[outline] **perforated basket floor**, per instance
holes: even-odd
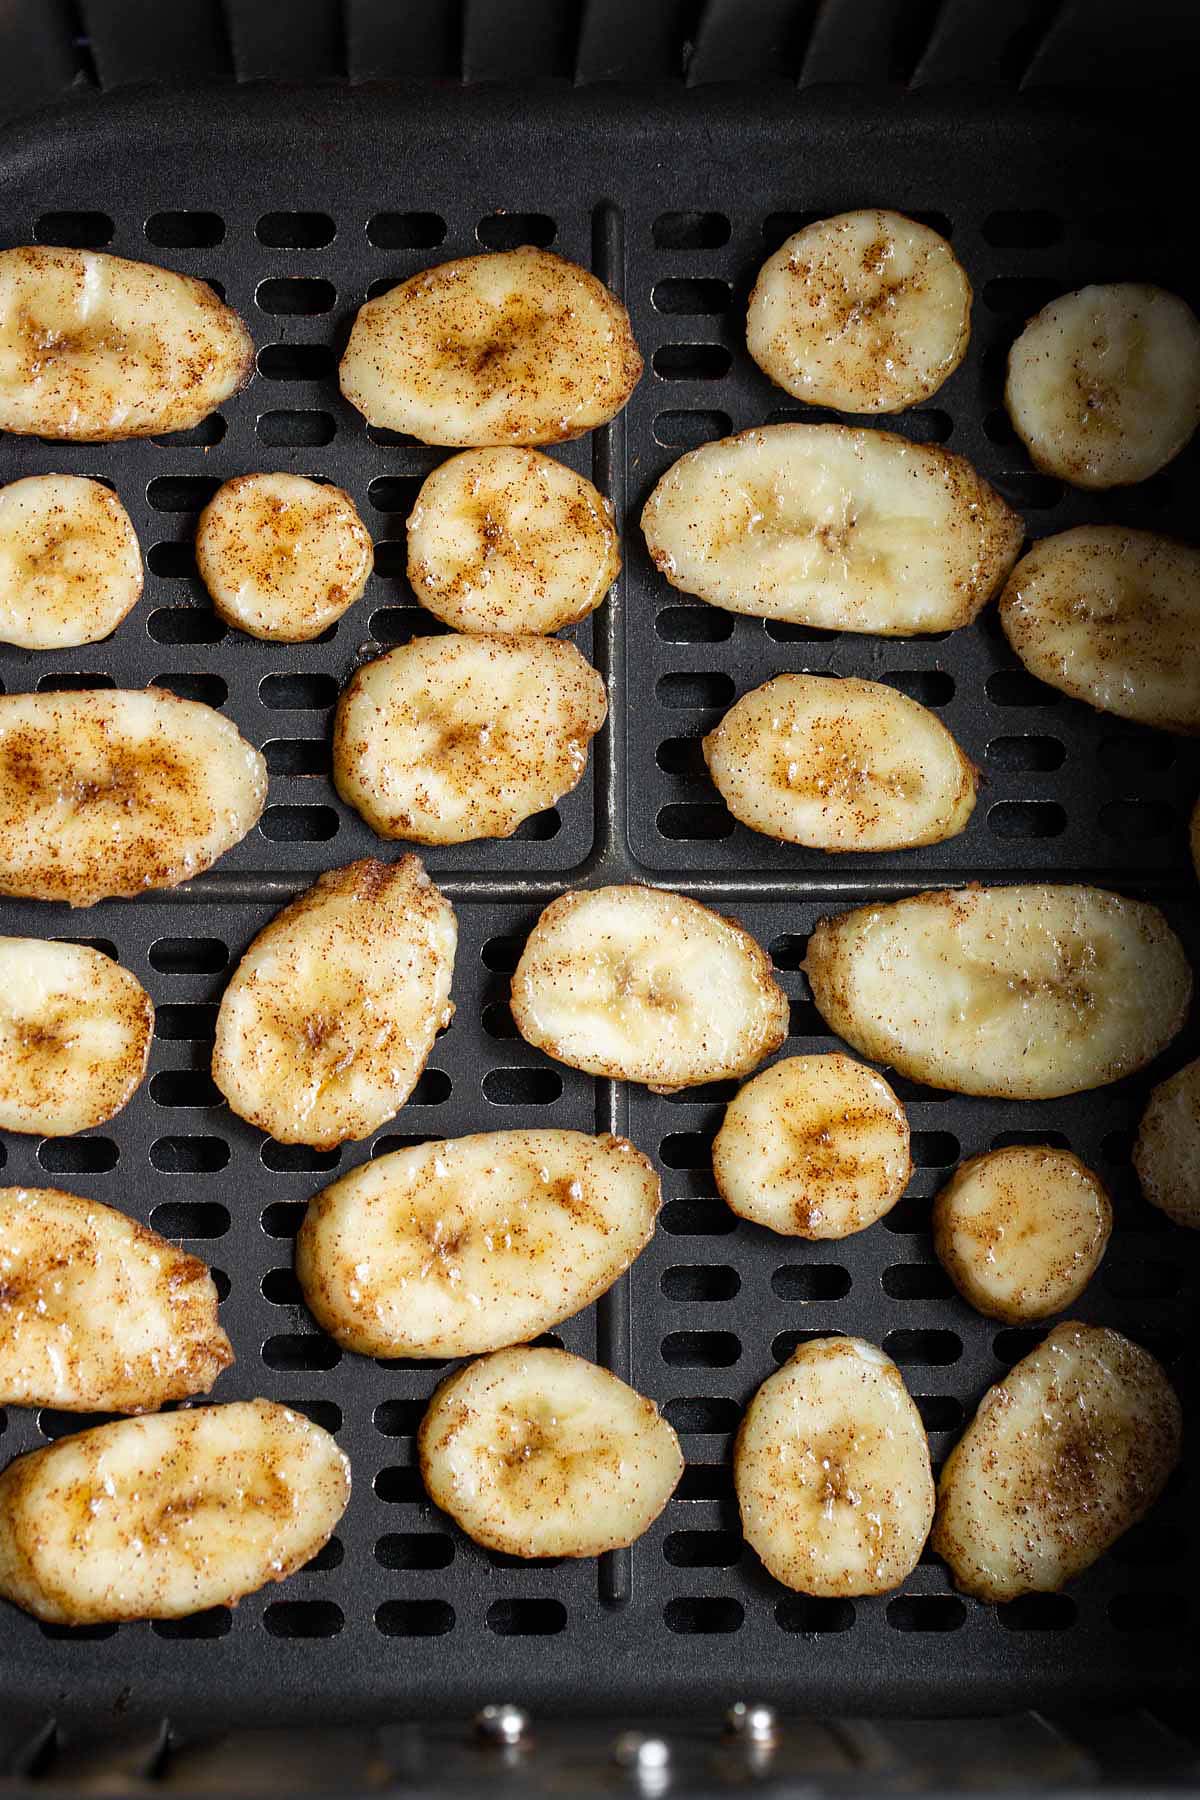
[[[334,1428],[354,1463],[354,1497],[334,1543],[288,1586],[192,1621],[64,1633],[0,1611],[0,1688],[9,1703],[95,1719],[130,1710],[218,1720],[430,1715],[510,1697],[539,1710],[686,1711],[746,1694],[801,1710],[938,1712],[1181,1695],[1195,1683],[1196,1641],[1187,1613],[1200,1571],[1186,1471],[1154,1514],[1069,1593],[991,1609],[961,1600],[933,1558],[886,1600],[814,1602],[776,1587],[740,1544],[729,1467],[730,1434],[750,1393],[802,1336],[844,1330],[880,1340],[905,1370],[940,1461],[986,1386],[1028,1346],[1030,1333],[998,1329],[952,1296],[929,1246],[929,1198],[958,1158],[1013,1139],[1067,1143],[1113,1185],[1118,1227],[1102,1271],[1076,1312],[1124,1329],[1164,1357],[1182,1386],[1197,1293],[1197,1244],[1140,1201],[1128,1154],[1150,1075],[1095,1095],[1031,1106],[957,1098],[907,1084],[917,1170],[909,1194],[882,1224],[840,1244],[789,1242],[735,1221],[714,1195],[707,1151],[726,1089],[661,1097],[596,1082],[545,1060],[514,1035],[507,976],[540,906],[562,888],[628,873],[717,900],[770,947],[794,1003],[788,1053],[829,1042],[798,968],[814,919],[861,896],[900,894],[948,880],[1087,876],[1160,899],[1200,963],[1184,821],[1200,775],[1196,747],[1099,717],[1044,688],[1015,666],[992,617],[944,638],[885,642],[738,620],[670,591],[650,568],[635,523],[646,492],[681,448],[791,411],[744,354],[742,304],[757,265],[799,218],[879,202],[935,218],[966,264],[977,293],[971,354],[934,402],[888,423],[968,454],[1024,513],[1035,537],[1089,519],[1186,530],[1197,451],[1142,488],[1090,499],[1031,472],[1001,412],[1002,358],[1022,319],[1047,296],[1091,279],[1147,277],[1188,292],[1189,272],[1169,244],[1153,138],[1144,120],[1072,114],[1042,98],[990,113],[912,96],[901,102],[714,89],[662,98],[497,89],[420,98],[357,90],[123,98],[0,139],[0,231],[5,241],[105,246],[210,278],[253,325],[260,372],[250,388],[189,437],[102,447],[0,442],[0,478],[70,468],[111,480],[135,518],[150,571],[143,602],[107,644],[63,655],[0,655],[7,689],[157,681],[223,708],[268,755],[272,793],[261,826],[212,874],[176,893],[88,912],[4,903],[3,930],[102,940],[148,985],[159,1011],[151,1076],[129,1109],[102,1132],[71,1140],[5,1140],[5,1179],[56,1182],[124,1208],[213,1261],[238,1359],[216,1398],[269,1394]],[[367,429],[337,393],[334,369],[353,312],[367,294],[442,257],[524,240],[553,245],[624,292],[647,362],[647,376],[614,426],[560,452],[613,496],[624,530],[626,573],[581,643],[611,682],[612,716],[582,787],[507,843],[434,851],[427,860],[458,909],[457,1015],[407,1108],[369,1144],[326,1155],[273,1144],[228,1114],[206,1074],[213,1017],[227,972],[276,907],[322,869],[380,847],[330,787],[330,704],[359,659],[433,626],[403,582],[403,521],[421,477],[443,454]],[[292,1237],[306,1200],[331,1172],[403,1142],[497,1126],[548,1124],[623,1130],[660,1162],[668,1201],[654,1242],[614,1293],[557,1334],[663,1402],[689,1457],[679,1493],[635,1550],[592,1562],[522,1565],[478,1551],[423,1499],[412,1434],[441,1369],[346,1356],[307,1319],[290,1270]],[[735,695],[782,669],[878,675],[934,706],[987,774],[981,805],[960,839],[903,857],[825,859],[735,829],[703,774],[696,741]],[[377,538],[377,570],[361,603],[318,644],[289,649],[224,632],[197,583],[189,545],[198,507],[222,478],[266,466],[324,475],[350,490]],[[0,1424],[4,1458],[86,1421],[12,1411]],[[1196,1052],[1195,1034],[1174,1045],[1155,1078]]]

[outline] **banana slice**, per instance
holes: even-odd
[[[336,790],[380,835],[429,845],[508,837],[528,817],[551,806],[577,785],[586,770],[589,743],[607,717],[605,683],[573,644],[556,640],[455,635],[415,639],[359,669],[342,694],[334,721],[333,761]]]
[[[783,674],[742,697],[702,743],[710,775],[734,817],[752,829],[783,841],[833,852],[906,849],[950,838],[965,829],[976,800],[976,770],[935,715],[916,701],[881,683],[807,674]]]
[[[946,240],[932,229],[896,212],[868,208],[816,221],[790,237],[761,268],[749,299],[746,345],[755,361],[780,387],[804,402],[850,412],[895,412],[932,396],[964,358],[970,335],[971,284]]]
[[[142,560],[134,526],[119,499],[98,480],[66,474],[46,474],[17,480],[0,489],[0,639],[25,649],[43,650],[75,647],[108,638],[136,603],[144,586]]]
[[[1151,1508],[1180,1457],[1182,1424],[1178,1399],[1162,1367],[1147,1351],[1111,1330],[1065,1321],[987,1393],[941,1473],[932,1547],[946,1560],[961,1590],[987,1601],[1005,1601],[1030,1592],[1056,1591],[1084,1571]]]
[[[573,1355],[553,1349],[514,1348],[500,1351],[461,1368],[438,1388],[423,1419],[418,1440],[421,1471],[432,1499],[478,1543],[503,1553],[524,1557],[589,1557],[635,1542],[662,1512],[682,1473],[683,1461],[677,1436],[652,1403],[608,1371]]]
[[[0,1594],[45,1622],[74,1625],[148,1618],[174,1618],[228,1604],[303,1567],[328,1540],[350,1497],[350,1464],[327,1432],[283,1406],[261,1399],[118,1421],[78,1433],[13,1461],[0,1477]]]
[[[455,914],[416,856],[408,855],[391,865],[367,860],[327,872],[261,930],[243,957],[222,999],[216,1025],[212,1074],[234,1111],[281,1142],[331,1148],[349,1139],[363,1139],[398,1112],[416,1084],[439,1029],[449,1024],[454,1010],[449,998],[457,937]]]
[[[1145,283],[1092,285],[1058,298],[1031,319],[1010,350],[1005,400],[1013,424],[1037,468],[1082,488],[1102,489],[1144,481],[1176,457],[1200,422],[1200,322],[1182,298]]]
[[[228,720],[208,706],[153,689],[9,695],[0,697],[0,893],[83,906],[175,885],[206,870],[255,826],[266,800],[267,778],[264,760]]]
[[[1085,886],[1031,884],[927,893],[822,919],[810,939],[805,967],[818,1009],[834,1031],[860,1053],[930,1085],[970,1094],[1041,1100],[1086,1090],[1124,1077],[1152,1060],[1178,1032],[1186,1016],[1193,982],[1183,948],[1156,907]]]
[[[841,1238],[864,1229],[888,1211],[902,1195],[911,1174],[910,1133],[905,1111],[887,1082],[878,1074],[840,1053],[787,1058],[756,1076],[731,1100],[711,1152],[717,1188],[735,1214],[780,1233],[815,1240]]]
[[[744,1536],[770,1573],[787,1587],[818,1597],[877,1595],[898,1586],[916,1566],[933,1520],[935,1496],[927,1439],[916,1408],[893,1361],[874,1345],[854,1337],[829,1337],[803,1343],[781,1369],[762,1384],[747,1407],[734,1447],[734,1476]]]
[[[296,1240],[296,1268],[309,1308],[321,1326],[350,1350],[377,1357],[457,1357],[527,1341],[591,1304],[629,1267],[650,1239],[661,1202],[659,1180],[650,1161],[626,1140],[566,1130],[521,1130],[480,1134],[402,1149],[359,1168],[312,1199]]]
[[[465,258],[423,271],[360,308],[338,373],[342,392],[372,425],[408,433],[425,443],[450,446],[529,445],[566,441],[607,422],[624,407],[643,370],[626,309],[598,279],[576,264],[529,246],[511,251]]]
[[[789,1017],[788,1000],[773,978],[770,959],[743,928],[694,901],[660,889],[628,885],[565,893],[545,908],[527,941],[512,980],[511,1013],[522,1037],[551,1056],[593,1075],[642,1082],[661,1092],[747,1073],[785,1041]]]
[[[242,475],[224,483],[201,514],[195,539],[198,568],[218,615],[255,638],[301,643],[317,637],[360,598],[372,569],[373,545],[350,496],[339,488],[296,475],[279,472]]]
[[[1143,1114],[1133,1152],[1134,1165],[1145,1197],[1178,1225],[1200,1230],[1200,1060],[1195,1060],[1154,1088]]]
[[[1112,1229],[1112,1205],[1100,1180],[1075,1155],[1046,1145],[1006,1147],[965,1161],[936,1198],[933,1211],[934,1250],[964,1298],[986,1316],[1013,1323],[1041,1320],[1068,1307],[1083,1293],[1103,1257]]]
[[[254,344],[244,323],[203,280],[115,256],[72,249],[26,246],[0,251],[0,430],[66,440],[101,442],[190,429],[247,384],[254,369]]]
[[[59,1189],[0,1188],[0,1404],[53,1407],[65,1410],[138,1412],[210,1390],[217,1376],[234,1361],[233,1350],[217,1319],[217,1293],[207,1266],[121,1213]]]
[[[914,445],[891,433],[832,425],[782,424],[748,431],[686,453],[661,477],[640,518],[651,557],[671,585],[734,613],[781,619],[812,627],[894,636],[949,630],[970,623],[1011,569],[1023,540],[1023,523],[964,459],[938,447]]]
[[[621,561],[612,508],[591,482],[555,459],[529,449],[497,447],[464,452],[441,463],[424,481],[408,523],[408,581],[427,610],[461,632],[545,635],[576,622],[598,608],[620,571]]]

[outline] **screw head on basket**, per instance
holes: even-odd
[[[728,1735],[750,1745],[759,1747],[775,1743],[778,1736],[778,1721],[773,1708],[764,1704],[739,1701],[730,1707],[726,1715],[726,1727]]]
[[[522,1708],[510,1703],[488,1704],[476,1714],[474,1722],[476,1735],[480,1741],[489,1746],[509,1748],[518,1746],[528,1741],[530,1724],[529,1716]]]
[[[669,1781],[670,1746],[664,1739],[636,1731],[627,1731],[618,1736],[613,1747],[613,1760],[626,1769],[649,1790],[660,1794]]]

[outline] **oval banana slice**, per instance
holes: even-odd
[[[747,1073],[785,1041],[789,1018],[788,999],[773,978],[770,958],[743,928],[694,901],[661,889],[624,885],[567,893],[547,905],[528,938],[512,980],[511,1013],[522,1037],[554,1058],[593,1075],[642,1082],[661,1092]]]
[[[781,1369],[762,1384],[747,1407],[734,1447],[734,1476],[744,1536],[771,1574],[787,1587],[818,1597],[877,1595],[898,1586],[916,1566],[933,1520],[935,1496],[928,1444],[918,1412],[894,1363],[877,1347],[856,1337],[829,1337],[803,1343]]]
[[[607,716],[604,680],[571,643],[534,637],[509,638],[456,635],[415,639],[359,669],[342,694],[335,717],[333,745],[334,780],[339,794],[382,836],[430,845],[509,837],[522,821],[554,804],[579,783],[586,769],[589,744]]]
[[[1014,427],[1038,468],[1082,488],[1101,489],[1141,482],[1156,473],[1180,452],[1200,422],[1200,322],[1183,299],[1158,287],[1134,282],[1089,286],[1056,299],[1030,320],[1010,350],[1005,400]]]
[[[589,1557],[635,1542],[662,1512],[684,1469],[678,1438],[654,1405],[608,1371],[572,1354],[552,1349],[513,1348],[494,1353],[460,1369],[438,1388],[423,1419],[418,1438],[420,1466],[430,1496],[470,1537],[485,1547],[520,1557]]]
[[[1132,1159],[1145,1197],[1178,1225],[1200,1230],[1200,1058],[1154,1088],[1142,1117]]]
[[[598,608],[620,571],[621,559],[611,505],[582,474],[530,448],[494,447],[463,452],[444,461],[424,480],[408,523],[408,580],[418,598],[432,614],[462,632],[545,635],[576,622]]]
[[[969,624],[1009,573],[1023,541],[1023,523],[965,459],[937,447],[915,445],[892,433],[833,425],[780,424],[749,431],[687,452],[660,478],[640,519],[652,559],[671,585],[732,612],[823,628],[893,636],[943,631]]]
[[[1084,1571],[1151,1508],[1180,1457],[1182,1426],[1179,1399],[1155,1357],[1115,1331],[1071,1321],[1063,1323],[989,1391],[942,1471],[931,1546],[946,1560],[960,1589],[986,1601],[1005,1601],[1030,1592],[1055,1591]]]
[[[850,412],[894,412],[932,396],[964,358],[970,336],[971,284],[947,241],[929,227],[896,212],[868,208],[815,221],[790,237],[760,270],[749,299],[746,345],[757,364],[783,389],[804,402]]]
[[[1112,1207],[1106,1190],[1095,1174],[1070,1152],[1043,1145],[1008,1146],[965,1161],[934,1200],[933,1235],[935,1251],[963,1297],[982,1314],[1011,1323],[1041,1320],[1066,1308],[1084,1292],[1104,1254],[1112,1230]]]
[[[438,1031],[449,1024],[454,1010],[449,998],[457,937],[455,913],[414,855],[390,865],[366,859],[327,873],[270,921],[248,948],[223,996],[216,1023],[212,1077],[236,1113],[280,1141],[329,1149],[349,1139],[365,1138],[403,1106],[423,1069]]]
[[[268,788],[264,759],[227,718],[208,706],[153,689],[0,695],[0,893],[82,906],[174,885],[206,870],[254,827],[262,811]]]
[[[59,1189],[0,1188],[0,1405],[51,1406],[62,1410],[139,1412],[210,1390],[218,1375],[234,1361],[232,1348],[218,1321],[216,1288],[206,1265],[120,1212]]]
[[[703,754],[712,779],[734,817],[752,829],[782,841],[833,852],[906,849],[943,840],[964,830],[976,799],[976,770],[934,714],[911,698],[883,684],[847,677],[784,673],[742,697],[703,741]]]
[[[31,650],[61,649],[97,642],[109,636],[135,605],[143,588],[143,566],[136,532],[122,502],[99,481],[66,473],[27,477],[0,488],[0,640]]]
[[[339,488],[285,472],[245,474],[223,483],[200,516],[196,537],[197,566],[218,614],[234,626],[259,639],[288,642],[310,641],[336,622],[361,595],[372,569],[372,540],[349,495]]]
[[[829,1025],[857,1051],[916,1080],[967,1094],[1038,1100],[1079,1092],[1120,1079],[1151,1061],[1182,1028],[1193,983],[1183,948],[1159,911],[1150,904],[1082,885],[1028,885],[933,892],[820,920],[810,939],[805,967],[816,1004]]]
[[[66,440],[99,442],[187,430],[247,384],[254,367],[254,345],[245,324],[204,281],[162,268],[105,254],[74,249],[27,246],[0,251],[0,430]]]
[[[173,1618],[228,1604],[303,1567],[326,1544],[350,1497],[350,1464],[327,1432],[281,1405],[262,1399],[123,1420],[87,1430],[17,1459],[0,1476],[0,1594],[45,1622],[73,1625],[151,1618]]]
[[[399,1150],[355,1170],[312,1199],[296,1240],[296,1268],[308,1305],[321,1327],[352,1351],[379,1357],[457,1357],[525,1342],[591,1304],[626,1270],[649,1241],[661,1202],[659,1181],[651,1162],[626,1140],[565,1130],[488,1132]]]
[[[529,246],[507,252],[469,257],[422,271],[359,309],[338,373],[342,392],[372,425],[409,433],[424,443],[449,446],[532,445],[565,441],[605,423],[624,407],[643,370],[626,309],[600,281],[581,266]]]

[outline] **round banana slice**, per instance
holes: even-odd
[[[759,1387],[744,1415],[734,1448],[734,1476],[744,1536],[771,1574],[785,1586],[816,1597],[878,1595],[898,1586],[917,1564],[933,1519],[935,1496],[928,1444],[918,1412],[894,1363],[876,1346],[854,1337],[829,1337],[802,1343],[785,1365]]]
[[[782,841],[833,852],[907,849],[953,837],[966,828],[976,800],[976,770],[935,715],[916,701],[886,685],[863,680],[796,673],[779,675],[741,698],[703,741],[703,754],[712,779],[734,817],[752,829]]]
[[[717,1188],[735,1214],[780,1233],[814,1240],[842,1238],[869,1226],[889,1210],[901,1196],[911,1175],[910,1134],[905,1110],[883,1077],[840,1053],[787,1058],[756,1076],[731,1100],[711,1151]]]
[[[784,424],[757,428],[686,453],[659,480],[640,519],[652,560],[672,586],[732,612],[821,628],[893,636],[949,630],[970,623],[1010,571],[1023,543],[1024,524],[965,459],[938,447],[915,445],[892,433],[833,425]]]
[[[654,1404],[606,1370],[576,1356],[554,1349],[505,1349],[462,1367],[438,1388],[423,1419],[418,1438],[421,1471],[432,1499],[473,1539],[487,1548],[519,1557],[591,1557],[635,1542],[662,1512],[684,1469],[679,1441]]]
[[[788,1032],[788,999],[773,978],[770,959],[746,930],[695,901],[661,889],[624,885],[567,893],[547,905],[528,938],[512,980],[511,1013],[522,1037],[554,1058],[593,1075],[642,1082],[661,1092],[747,1073],[782,1044]]]
[[[1200,322],[1182,298],[1152,285],[1122,283],[1090,286],[1058,298],[1031,319],[1010,350],[1005,400],[1013,424],[1037,468],[1082,488],[1101,489],[1143,482],[1172,460],[1187,443],[1200,421]]]
[[[970,336],[971,284],[947,242],[934,230],[897,212],[867,208],[813,222],[789,238],[761,268],[750,296],[747,318],[747,346],[753,359],[780,387],[804,402],[850,412],[895,412],[932,396],[964,358]]]
[[[32,650],[62,649],[97,642],[109,636],[137,603],[143,584],[142,558],[134,526],[120,500],[99,481],[66,473],[27,477],[0,488],[0,640]]]
[[[381,835],[429,845],[508,837],[528,817],[551,806],[577,785],[586,770],[589,743],[607,717],[604,680],[571,643],[543,638],[453,635],[415,639],[359,669],[343,693],[336,712],[333,745],[334,780],[339,794]]]
[[[258,934],[238,965],[217,1012],[212,1077],[234,1111],[278,1140],[329,1149],[349,1139],[363,1139],[400,1110],[421,1074],[439,1029],[449,1024],[454,1010],[449,998],[457,937],[455,913],[414,855],[390,864],[366,860],[326,872]]]
[[[820,920],[810,939],[805,967],[817,1007],[832,1029],[863,1055],[913,1079],[966,1094],[1040,1100],[1080,1092],[1120,1079],[1149,1063],[1172,1039],[1185,1021],[1192,988],[1191,971],[1182,947],[1160,912],[1150,904],[1086,886],[1030,884],[926,893]]]
[[[101,442],[190,429],[247,384],[254,369],[254,346],[246,326],[206,282],[156,266],[78,249],[26,246],[0,251],[0,430],[75,441]]]
[[[59,1189],[0,1188],[0,1405],[50,1406],[61,1410],[139,1412],[210,1390],[217,1376],[234,1361],[233,1350],[217,1319],[217,1292],[207,1266],[120,1212]]]
[[[464,452],[440,464],[424,481],[408,523],[408,580],[419,600],[437,617],[464,633],[550,634],[587,616],[599,606],[620,571],[620,553],[611,507],[589,480],[556,460],[531,449],[496,447]]]
[[[327,1542],[349,1500],[350,1464],[327,1432],[280,1404],[260,1399],[128,1419],[86,1430],[19,1458],[0,1475],[0,1594],[45,1622],[70,1625],[152,1618],[175,1618],[228,1604],[303,1567]]]
[[[536,248],[524,247],[511,251],[470,257],[427,269],[367,303],[358,312],[338,374],[342,392],[372,425],[409,433],[424,443],[462,447],[542,444],[568,440],[609,421],[626,404],[643,368],[625,308],[598,279],[576,264]]]
[[[933,1211],[934,1250],[964,1298],[984,1315],[1010,1323],[1038,1321],[1067,1308],[1083,1293],[1103,1257],[1112,1229],[1112,1208],[1107,1192],[1097,1177],[1075,1155],[1046,1145],[1006,1147],[965,1161],[936,1198]]]
[[[341,489],[290,473],[245,474],[223,484],[200,516],[196,537],[197,566],[219,616],[259,640],[309,642],[338,620],[361,595],[372,569],[373,544],[350,496]]]
[[[1060,1324],[983,1397],[977,1413],[942,1470],[931,1546],[946,1560],[960,1589],[985,1601],[1007,1601],[1025,1593],[1055,1591],[1080,1574],[1150,1510],[1180,1457],[1182,1424],[1179,1400],[1155,1357],[1114,1331],[1071,1321]]]
[[[1178,1225],[1200,1230],[1200,1060],[1195,1060],[1154,1088],[1142,1117],[1133,1153],[1134,1164],[1145,1197]]]

